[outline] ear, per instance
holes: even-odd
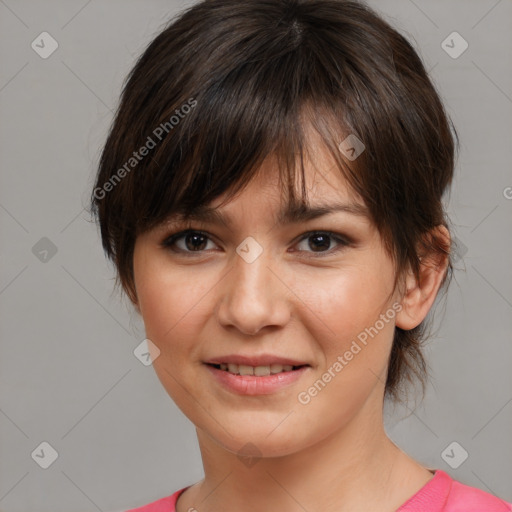
[[[402,308],[396,317],[396,326],[404,330],[411,330],[419,325],[427,315],[436,297],[445,276],[449,261],[450,233],[444,225],[438,225],[429,235],[430,240],[438,242],[431,244],[441,248],[446,248],[446,252],[430,250],[430,252],[423,252],[420,258],[419,280],[409,268],[403,283],[405,287],[401,301]]]

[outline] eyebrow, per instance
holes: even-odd
[[[277,219],[277,223],[281,225],[287,225],[310,221],[320,217],[338,212],[342,212],[369,219],[370,215],[367,207],[363,205],[355,203],[344,203],[322,204],[308,205],[300,203],[296,205],[288,204],[279,212]],[[178,212],[176,221],[189,220],[211,224],[223,225],[228,228],[232,226],[233,222],[229,216],[222,213],[216,208],[204,205],[201,205],[196,207],[188,213]],[[170,215],[169,222],[172,224],[174,215]]]

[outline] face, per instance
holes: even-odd
[[[139,309],[144,321],[147,338],[155,345],[153,366],[163,386],[184,414],[200,429],[227,450],[236,453],[249,442],[255,445],[263,457],[287,455],[312,445],[357,421],[375,422],[375,413],[381,407],[386,371],[399,303],[393,290],[394,266],[372,221],[359,211],[337,211],[308,220],[277,223],[278,214],[285,206],[283,196],[279,193],[274,160],[266,159],[254,180],[237,196],[218,209],[227,224],[208,221],[162,225],[138,237],[134,253],[134,274]],[[314,165],[305,163],[309,207],[339,203],[363,206],[324,152],[317,152]],[[217,207],[224,197],[220,197],[209,206]],[[206,362],[222,364],[218,370]],[[259,375],[234,375],[254,371]]]

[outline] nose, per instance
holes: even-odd
[[[263,251],[255,260],[245,259],[237,254],[234,259],[234,265],[220,289],[220,296],[217,308],[217,317],[220,324],[226,328],[235,328],[245,335],[254,335],[266,328],[275,328],[284,326],[290,319],[290,309],[287,299],[290,295],[290,291],[279,275],[278,267],[267,252]]]

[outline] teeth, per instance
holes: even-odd
[[[271,374],[276,374],[284,371],[287,372],[294,370],[292,365],[271,364],[273,365],[259,366],[255,367],[247,365],[243,365],[220,363],[220,369],[234,374],[247,375],[263,376],[267,376]]]
[[[284,369],[283,365],[277,364],[274,364],[270,365],[270,373],[273,374],[280,373]]]
[[[267,376],[271,374],[271,370],[270,366],[259,366],[254,368],[254,375],[259,376]]]
[[[238,370],[241,376],[242,375],[254,375],[254,372],[255,368],[250,366],[243,365],[239,365]]]

